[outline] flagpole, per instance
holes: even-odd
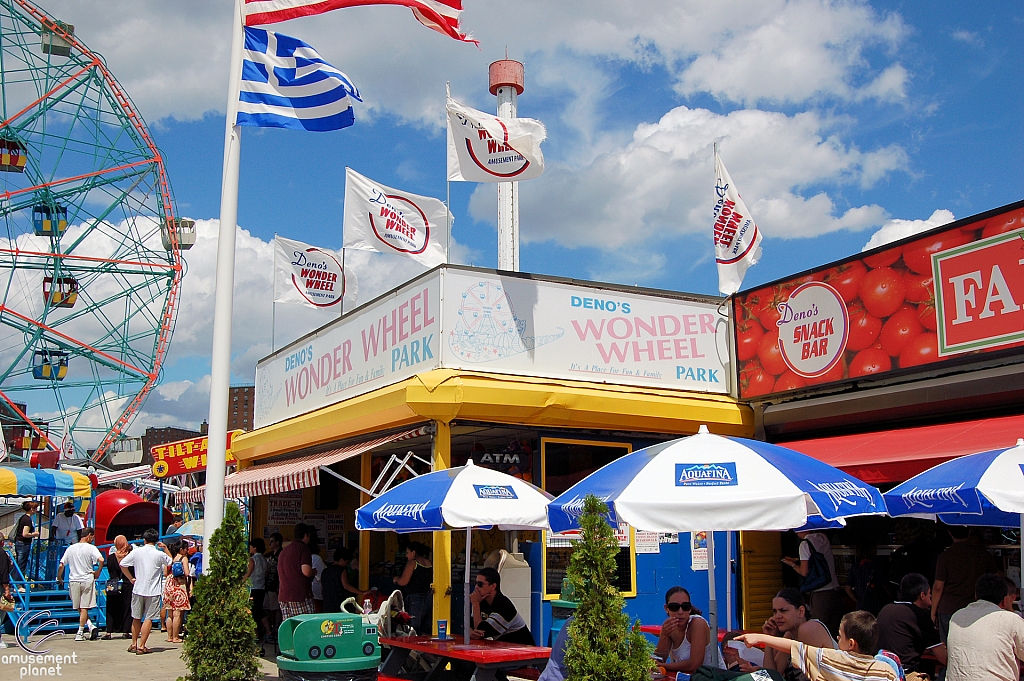
[[[345,261],[345,248],[342,246],[342,280],[341,284],[342,288],[342,292],[340,304],[340,317],[344,316],[344,298],[347,291],[347,273]]]
[[[241,130],[236,123],[238,107],[243,44],[243,0],[235,0],[233,12],[228,96],[226,110],[226,122],[217,261],[211,375],[204,533],[204,547],[210,546],[211,537],[222,522],[224,510],[224,482],[226,467],[227,414],[230,376],[231,332],[239,176]]]
[[[450,188],[451,184],[448,167],[446,163],[446,222],[447,226],[446,249],[446,264],[451,262],[450,246],[451,238],[451,219],[452,213],[450,199]],[[448,116],[447,109],[447,102],[450,97],[450,81],[446,81],[446,117]],[[450,142],[446,136],[446,160],[448,147],[447,146]],[[450,134],[450,125],[447,132]]]
[[[273,290],[272,309],[272,352],[276,351],[276,299],[278,294],[277,287],[278,280],[277,259],[277,234],[275,231],[274,238],[274,249],[272,273],[273,279],[272,292]]]

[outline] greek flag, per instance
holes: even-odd
[[[246,27],[237,125],[272,127],[316,131],[336,130],[353,125],[354,117],[349,96],[361,102],[359,92],[346,75],[322,59],[312,47],[296,38],[258,28]]]

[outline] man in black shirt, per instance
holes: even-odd
[[[920,659],[923,653],[930,650],[941,664],[945,665],[947,660],[946,647],[940,641],[939,635],[931,619],[930,610],[932,602],[931,588],[926,577],[917,573],[909,573],[902,578],[900,586],[900,600],[882,607],[876,622],[879,634],[878,643],[880,648],[897,654],[906,672],[921,672],[934,675],[934,662]]]
[[[323,602],[323,612],[328,613],[341,611],[341,603],[351,596],[361,597],[362,592],[348,582],[347,573],[348,566],[354,555],[352,548],[340,547],[333,552],[333,562],[325,567],[321,575]]]
[[[470,633],[472,639],[487,639],[530,645],[534,644],[533,638],[524,620],[519,614],[511,600],[500,592],[500,574],[493,568],[482,568],[478,574],[474,591],[470,595],[472,610],[473,628]]]

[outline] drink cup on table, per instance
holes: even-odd
[[[437,622],[438,638],[443,640],[448,638],[447,635],[447,620],[438,620]]]

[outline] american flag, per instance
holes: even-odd
[[[409,7],[418,21],[425,26],[457,40],[477,44],[478,42],[460,31],[459,16],[462,10],[462,0],[245,0],[245,24],[249,26],[262,25],[280,22],[299,17],[314,15],[341,8],[370,5],[396,5]]]

